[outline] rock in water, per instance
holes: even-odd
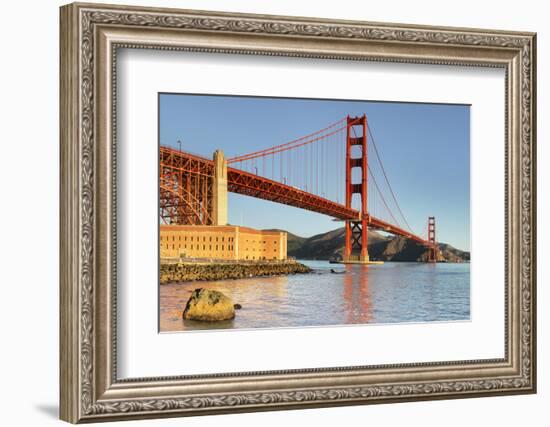
[[[219,291],[199,288],[194,290],[189,299],[183,312],[183,319],[189,320],[212,321],[216,321],[233,319],[235,315],[234,305],[231,299]]]

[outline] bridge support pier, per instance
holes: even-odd
[[[367,220],[360,221],[346,221],[346,241],[345,252],[343,262],[364,263],[369,263],[370,261],[367,247],[368,241],[368,237],[367,235],[368,231]]]
[[[228,196],[227,173],[227,161],[222,150],[216,150],[213,155],[214,165],[213,183],[212,188],[213,188],[212,211],[212,225],[216,226],[227,225],[228,217]]]

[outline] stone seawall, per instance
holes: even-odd
[[[186,263],[160,264],[160,284],[175,282],[194,281],[209,281],[231,279],[239,279],[253,277],[298,274],[309,273],[313,270],[303,264],[292,261],[282,263],[259,262],[255,263],[233,263],[229,264],[203,263]]]

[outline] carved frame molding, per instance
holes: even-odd
[[[86,4],[72,4],[61,8],[61,255],[61,419],[74,422],[200,414],[489,395],[501,393],[532,393],[536,390],[535,290],[536,247],[535,124],[535,34],[315,19]],[[166,378],[149,378],[121,381],[116,378],[116,205],[116,153],[114,149],[116,130],[116,51],[122,47],[342,59],[494,67],[505,67],[507,75],[506,163],[506,327],[505,359],[467,361],[368,367],[351,367]],[[290,380],[300,386],[284,386]]]

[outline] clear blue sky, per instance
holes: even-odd
[[[464,250],[470,250],[470,107],[463,105],[428,104],[271,98],[169,94],[160,94],[160,144],[179,148],[177,141],[182,140],[182,149],[210,158],[216,149],[222,149],[228,157],[278,145],[318,130],[348,115],[352,116],[366,114],[388,176],[399,203],[413,231],[422,235],[429,215],[435,215],[437,223],[437,240]],[[230,193],[229,202],[229,222],[261,229],[280,228],[305,237],[325,232],[343,226],[326,216],[288,206]],[[379,185],[384,178],[374,170],[374,151],[369,147],[370,162]],[[329,180],[336,182],[337,167],[326,170]],[[386,198],[390,200],[389,192],[383,190]],[[369,193],[373,192],[369,183]]]

